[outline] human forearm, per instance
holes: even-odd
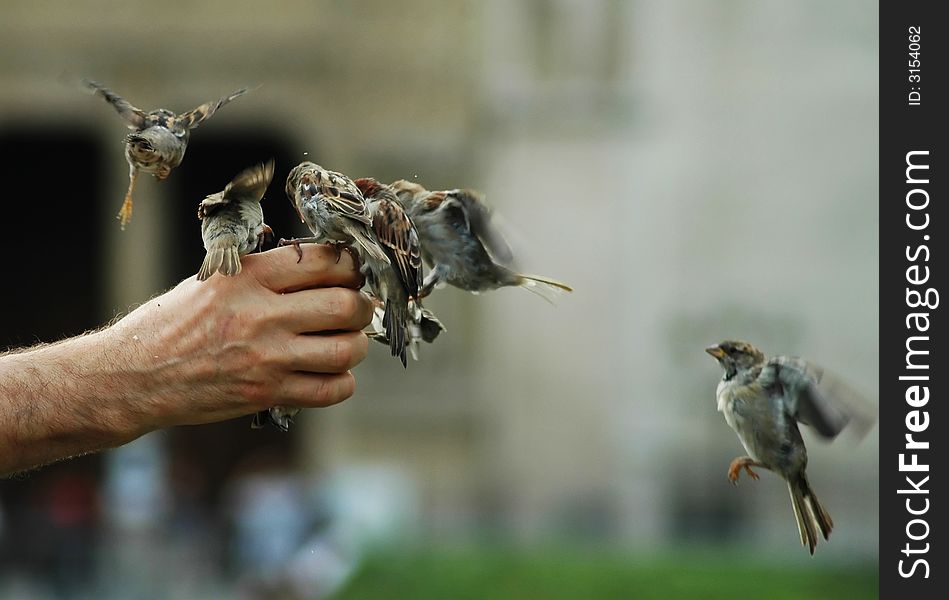
[[[136,437],[136,412],[125,390],[135,382],[121,353],[105,330],[58,343],[0,357],[0,474],[7,474],[70,456],[120,445]]]
[[[236,277],[216,276],[202,283],[190,278],[164,294],[150,300],[107,329],[58,343],[0,357],[0,474],[10,473],[77,454],[120,445],[156,428],[186,424],[198,424],[238,417],[276,406],[315,407],[332,405],[352,395],[355,383],[349,370],[365,357],[367,342],[360,330],[371,320],[372,305],[357,289],[362,280],[345,252],[338,263],[335,250],[308,246],[300,263],[291,247],[244,258],[245,271]]]

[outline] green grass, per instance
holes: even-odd
[[[750,564],[744,559],[719,555],[684,554],[675,558],[636,558],[617,554],[546,551],[519,554],[509,550],[482,550],[412,552],[405,555],[379,555],[367,561],[347,586],[336,596],[337,600],[400,598],[443,600],[604,599],[668,600],[682,598],[708,600],[738,600],[752,598],[771,600],[863,600],[879,597],[877,566],[824,566],[816,561],[811,565],[796,564],[787,568],[776,562]]]

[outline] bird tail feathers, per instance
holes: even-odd
[[[208,250],[197,276],[198,281],[203,281],[212,276],[215,272],[219,272],[226,276],[230,276],[237,275],[241,270],[241,264],[237,246],[227,246],[225,247],[215,247]]]
[[[788,482],[788,487],[795,516],[798,527],[802,545],[807,546],[811,555],[813,555],[820,535],[827,541],[833,528],[833,522],[829,514],[824,508],[811,489],[806,475],[802,474],[797,480]]]
[[[557,280],[541,276],[524,274],[518,274],[519,286],[539,296],[548,302],[554,305],[554,298],[561,293],[573,291],[572,287],[567,284]]]

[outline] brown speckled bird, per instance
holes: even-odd
[[[411,317],[406,329],[406,339],[405,344],[414,360],[419,360],[418,347],[421,342],[432,343],[446,328],[430,309],[421,306],[413,301],[409,303],[409,313]],[[389,347],[390,343],[385,331],[384,320],[385,315],[384,306],[379,302],[374,310],[372,324],[374,331],[368,332],[368,337]]]
[[[300,243],[327,243],[335,245],[337,249],[351,248],[364,263],[369,258],[387,263],[389,259],[380,247],[372,229],[372,219],[368,203],[351,179],[341,173],[325,169],[319,165],[307,161],[299,164],[290,171],[286,183],[286,193],[301,220],[313,232],[313,237],[279,241],[281,245],[294,245],[301,260]]]
[[[197,127],[223,106],[248,91],[244,88],[218,100],[203,104],[194,109],[179,115],[165,109],[157,109],[147,113],[137,108],[101,84],[90,80],[83,80],[84,85],[93,92],[100,95],[113,106],[132,131],[125,137],[125,154],[129,167],[129,187],[117,217],[123,230],[131,219],[133,204],[132,195],[139,172],[152,173],[158,180],[163,180],[182,162],[190,136],[190,131]]]
[[[493,224],[491,210],[479,197],[478,193],[471,190],[459,189],[444,191],[429,191],[417,183],[401,180],[390,184],[418,229],[422,247],[422,256],[432,269],[425,278],[419,296],[425,298],[439,282],[445,282],[461,289],[476,293],[506,286],[520,286],[549,300],[547,292],[560,290],[569,292],[573,289],[565,283],[545,277],[518,273],[507,266],[513,259],[510,247]]]
[[[419,320],[411,316],[410,303],[416,312],[421,307],[415,304],[422,282],[422,265],[419,237],[415,226],[399,202],[391,188],[371,178],[360,178],[354,182],[369,204],[373,230],[380,246],[388,259],[388,264],[370,259],[363,264],[364,275],[373,293],[383,304],[383,314],[382,325],[393,356],[398,356],[404,367],[406,364],[406,347],[410,344],[406,334],[410,323]]]
[[[202,235],[206,256],[197,275],[198,280],[206,280],[217,271],[225,276],[233,276],[241,272],[240,257],[259,248],[265,237],[272,234],[272,230],[264,222],[261,200],[265,191],[272,179],[274,171],[274,160],[244,169],[230,181],[222,191],[208,196],[198,205],[198,217],[202,222]]]
[[[840,382],[836,382],[819,368],[799,358],[779,356],[768,359],[762,352],[747,342],[729,340],[705,349],[719,362],[725,372],[716,392],[718,409],[738,436],[748,455],[733,460],[728,471],[728,479],[735,484],[743,468],[754,480],[759,477],[750,467],[761,467],[771,470],[786,480],[802,544],[813,554],[820,535],[828,539],[833,527],[833,521],[812,490],[806,476],[807,452],[797,424],[808,425],[824,438],[835,438],[852,420],[864,427],[872,422],[855,410],[855,406],[846,402],[846,396],[853,394]]]

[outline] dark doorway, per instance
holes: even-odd
[[[224,131],[208,127],[194,133],[184,161],[162,185],[167,185],[172,213],[167,222],[175,224],[168,233],[170,253],[167,271],[171,278],[169,286],[196,273],[204,257],[199,221],[196,216],[197,205],[206,195],[222,190],[231,178],[244,168],[271,158],[275,159],[275,175],[262,201],[266,222],[272,227],[277,238],[302,235],[304,231],[284,192],[284,183],[291,168],[306,158],[293,142],[278,132],[256,128],[231,128]],[[250,430],[251,417],[221,423],[177,428],[169,432],[172,464],[189,472],[191,477],[201,481],[202,501],[209,508],[218,505],[234,473],[256,457],[264,455],[288,465],[293,465],[301,430],[283,433],[271,428]],[[300,418],[316,418],[316,414],[307,414]]]
[[[0,305],[0,348],[28,345],[41,341],[51,342],[101,325],[99,320],[109,313],[102,305],[102,228],[114,224],[99,222],[100,203],[110,199],[104,186],[103,149],[94,133],[74,126],[27,123],[0,127],[0,153],[3,157],[7,188],[4,193],[4,272]]]
[[[100,221],[101,203],[112,200],[104,186],[103,148],[94,132],[70,123],[22,122],[0,125],[0,146],[7,186],[4,192],[4,267],[0,311],[0,350],[54,341],[100,326],[102,319],[112,311],[103,305],[103,228],[114,224]],[[0,562],[38,571],[56,589],[81,589],[90,583],[93,573],[92,560],[95,555],[95,527],[98,520],[96,492],[100,477],[100,457],[86,456],[0,482],[0,505],[5,523],[5,534],[0,542]]]

